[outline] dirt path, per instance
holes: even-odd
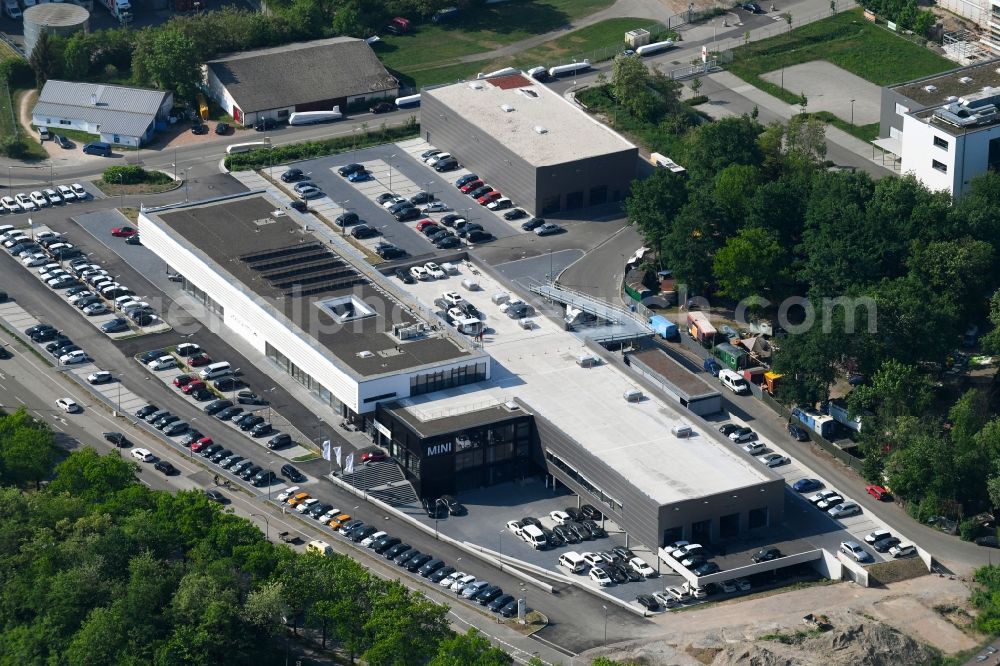
[[[17,100],[18,114],[18,121],[21,125],[21,129],[30,137],[34,132],[31,126],[31,109],[33,108],[38,95],[38,90],[32,89],[21,93]]]

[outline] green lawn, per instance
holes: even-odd
[[[511,66],[524,69],[541,65],[548,66],[587,58],[594,62],[608,59],[624,48],[624,33],[630,30],[651,25],[649,19],[625,17],[605,20],[564,35],[512,56],[490,60],[486,59],[416,70],[404,77],[404,83],[417,87],[456,81],[473,77],[480,72],[487,72]]]
[[[482,6],[464,10],[457,20],[441,25],[430,23],[416,25],[410,34],[397,36],[387,35],[374,47],[387,68],[409,75],[421,68],[432,68],[452,62],[458,57],[489,51],[543,33],[559,29],[575,20],[610,6],[614,0],[517,0],[509,2]]]
[[[788,33],[738,47],[734,51],[734,59],[728,66],[729,70],[752,85],[792,103],[796,102],[796,95],[761,79],[759,75],[786,67],[815,60],[826,60],[877,85],[888,85],[952,69],[956,64],[923,47],[863,20],[861,10],[857,9],[839,14],[795,29]]]

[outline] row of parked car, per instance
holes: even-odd
[[[0,198],[0,212],[11,214],[36,211],[48,207],[76,201],[86,200],[90,195],[78,182],[71,185],[59,185],[41,190],[37,190],[26,193],[19,193],[13,196],[7,195]]]
[[[67,289],[66,294],[70,303],[90,316],[115,312],[122,316],[102,325],[102,330],[109,333],[129,330],[129,321],[140,327],[153,325],[160,319],[149,303],[140,299],[132,289],[116,280],[107,269],[85,257],[80,257],[69,262],[69,271],[82,283]]]
[[[60,365],[73,365],[87,362],[91,360],[84,350],[75,344],[59,330],[48,324],[38,324],[23,331],[31,341],[37,344],[45,344],[45,350],[59,361]],[[64,409],[64,411],[77,411]]]
[[[758,434],[749,427],[741,426],[731,423],[727,423],[719,427],[719,432],[735,443],[743,445],[743,450],[752,456],[756,457],[758,461],[770,468],[778,467],[790,463],[790,458],[769,450],[766,444],[759,440]]]
[[[293,487],[285,490],[277,496],[277,500],[295,508],[297,512],[309,516],[330,527],[338,534],[378,554],[411,572],[454,592],[462,598],[480,605],[505,618],[514,617],[517,613],[518,602],[513,595],[505,594],[501,588],[457,569],[431,554],[424,553],[373,525],[366,525],[363,521],[352,519],[350,515]],[[333,550],[327,542],[316,540],[308,543],[307,550],[324,555],[330,554]]]

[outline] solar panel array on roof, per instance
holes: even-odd
[[[366,279],[337,255],[319,243],[306,243],[245,255],[239,258],[248,268],[254,271],[273,288],[282,291],[284,296],[306,296],[366,283]]]

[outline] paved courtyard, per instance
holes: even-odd
[[[796,94],[803,93],[808,101],[807,112],[828,111],[846,122],[851,122],[853,109],[853,122],[857,125],[865,125],[878,122],[880,116],[881,88],[831,63],[824,61],[812,61],[763,74],[762,78]]]

